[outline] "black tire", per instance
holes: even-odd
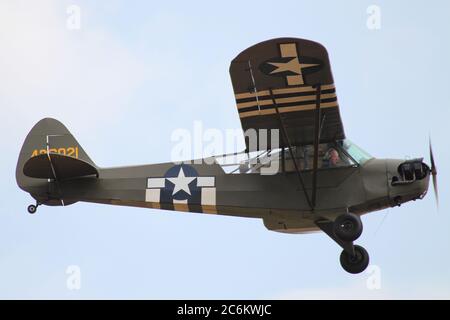
[[[362,272],[366,269],[369,264],[369,254],[362,246],[354,245],[355,257],[343,250],[340,256],[340,262],[343,269],[348,272],[352,274],[357,274]]]
[[[29,205],[27,209],[30,214],[34,214],[37,210],[37,206],[33,205]]]
[[[352,242],[359,238],[363,230],[363,226],[360,217],[356,215],[351,213],[347,213],[337,217],[333,224],[333,229],[335,236],[344,241]]]

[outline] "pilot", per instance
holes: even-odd
[[[336,167],[341,165],[341,161],[339,153],[335,148],[332,147],[328,149],[325,156],[324,167]]]

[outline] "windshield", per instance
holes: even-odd
[[[342,145],[341,145],[344,150],[359,164],[362,165],[367,161],[372,158],[373,158],[370,154],[363,150],[359,147],[347,139],[341,141]]]

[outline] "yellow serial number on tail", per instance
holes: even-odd
[[[55,153],[72,157],[77,158],[78,158],[78,155],[79,151],[78,146],[74,146],[76,147],[71,147],[53,148],[49,148],[48,151],[51,153]],[[43,154],[47,154],[47,150],[48,149],[36,149],[32,151],[31,157],[34,157]]]

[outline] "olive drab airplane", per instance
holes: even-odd
[[[279,142],[277,146],[268,144],[266,152],[259,152],[247,139],[246,148],[242,153],[248,157],[231,169],[220,161],[228,155],[214,157],[212,163],[182,162],[111,168],[101,168],[95,164],[64,125],[55,119],[45,118],[38,122],[29,133],[21,149],[16,170],[16,179],[19,186],[37,201],[28,207],[29,213],[35,213],[38,205],[65,206],[80,201],[107,204],[256,218],[262,219],[266,229],[289,233],[305,233],[322,230],[343,249],[340,258],[341,265],[349,273],[360,273],[368,266],[369,256],[364,248],[353,243],[364,231],[360,216],[370,212],[400,205],[405,202],[424,198],[432,175],[437,200],[436,169],[430,144],[431,167],[419,159],[375,159],[345,137],[335,87],[326,50],[321,44],[312,41],[293,38],[278,38],[259,43],[240,53],[231,63],[230,72],[238,113],[243,130],[279,130]],[[268,153],[272,162],[278,161],[275,174],[261,174],[262,167],[267,166]]]

